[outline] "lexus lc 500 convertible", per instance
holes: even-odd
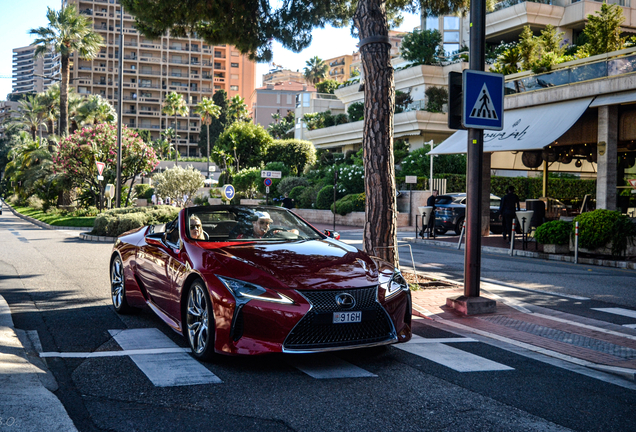
[[[186,338],[195,357],[207,361],[215,352],[226,354],[305,353],[367,347],[408,341],[411,337],[411,296],[406,282],[398,269],[390,264],[321,233],[293,213],[281,207],[253,206],[206,206],[183,209],[176,219],[164,225],[147,226],[121,235],[116,241],[110,261],[111,295],[117,313],[128,313],[134,308],[148,306],[167,324]]]

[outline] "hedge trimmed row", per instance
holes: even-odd
[[[128,231],[148,225],[152,225],[166,223],[176,218],[180,209],[170,206],[138,207],[109,210],[96,217],[92,232],[93,235],[113,237],[116,237]]]

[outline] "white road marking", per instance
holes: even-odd
[[[608,313],[632,318],[636,318],[636,311],[622,308],[592,308],[590,309]]]
[[[358,378],[371,377],[378,377],[374,374],[345,361],[333,355],[325,354],[317,355],[296,357],[287,361],[291,366],[295,367],[310,376],[316,379]]]
[[[446,343],[467,342],[478,342],[477,340],[470,338],[466,337],[450,338],[426,338],[413,334],[411,339],[408,343],[412,344],[413,343]]]
[[[135,354],[129,356],[155,386],[162,387],[221,383],[222,381],[200,363],[185,352],[175,352],[162,355],[150,354]],[[181,349],[158,329],[150,328],[146,329],[114,330],[109,331],[118,344],[125,350],[166,349]]]
[[[496,371],[515,370],[513,368],[476,355],[462,350],[439,343],[413,343],[409,342],[405,344],[393,345],[399,349],[411,353],[460,372],[475,372]]]
[[[113,351],[91,352],[69,352],[65,353],[59,352],[44,352],[40,353],[40,357],[78,358],[87,358],[110,357],[126,356],[142,354],[157,354],[180,353],[187,353],[191,351],[189,348],[182,348],[179,347],[175,348],[149,349]]]

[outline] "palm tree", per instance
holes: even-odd
[[[117,114],[113,106],[105,99],[99,95],[91,95],[89,98],[85,99],[78,109],[77,115],[75,117],[75,121],[81,125],[105,123],[114,123],[117,119]]]
[[[176,140],[177,119],[177,115],[185,117],[189,115],[189,110],[187,104],[182,95],[177,93],[173,91],[174,92],[169,93],[164,100],[162,111],[166,115],[170,116],[174,115],[175,119],[174,121],[175,139],[175,149],[178,159],[178,150]],[[175,167],[176,165],[176,159],[175,161]]]
[[[240,121],[247,121],[249,118],[249,113],[247,107],[243,98],[238,95],[236,95],[230,99],[228,109],[228,116],[231,120],[231,122]]]
[[[48,127],[49,134],[55,134],[55,123],[59,117],[60,95],[60,85],[57,83],[48,88],[45,92],[41,93],[41,101],[46,108],[45,117]],[[59,121],[57,121],[57,125],[59,126]]]
[[[36,134],[42,125],[46,128],[45,118],[46,116],[46,107],[42,102],[41,98],[37,95],[29,95],[18,102],[18,109],[13,111],[19,115],[13,122],[19,126],[29,130],[34,141],[36,140]],[[40,140],[41,138],[41,131],[40,133]]]
[[[196,107],[195,112],[201,116],[202,123],[207,126],[207,171],[206,178],[209,177],[210,167],[210,125],[213,118],[218,118],[221,113],[220,107],[214,104],[213,100],[208,98],[204,97],[201,101]]]
[[[33,44],[37,46],[34,56],[42,56],[51,49],[60,54],[61,60],[60,122],[62,136],[68,135],[68,98],[69,76],[69,59],[73,53],[78,52],[80,57],[89,60],[95,58],[102,44],[102,37],[97,33],[93,31],[93,25],[91,20],[78,13],[77,8],[73,5],[68,5],[58,12],[48,7],[47,11],[48,27],[42,27],[31,29],[28,33],[38,36]]]
[[[323,60],[316,56],[310,58],[310,60],[306,61],[306,66],[304,69],[304,76],[308,82],[314,85],[324,79],[327,75],[329,69],[329,65],[324,62]]]

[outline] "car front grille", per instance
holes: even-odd
[[[314,291],[299,291],[312,305],[312,309],[303,317],[286,338],[284,345],[284,349],[289,351],[316,350],[341,347],[372,344],[390,340],[396,338],[393,326],[386,312],[376,300],[377,286],[364,288],[340,290]],[[356,323],[333,323],[333,312],[346,311],[336,304],[336,296],[341,293],[348,293],[354,297],[356,303],[351,311],[362,311],[362,322]]]

